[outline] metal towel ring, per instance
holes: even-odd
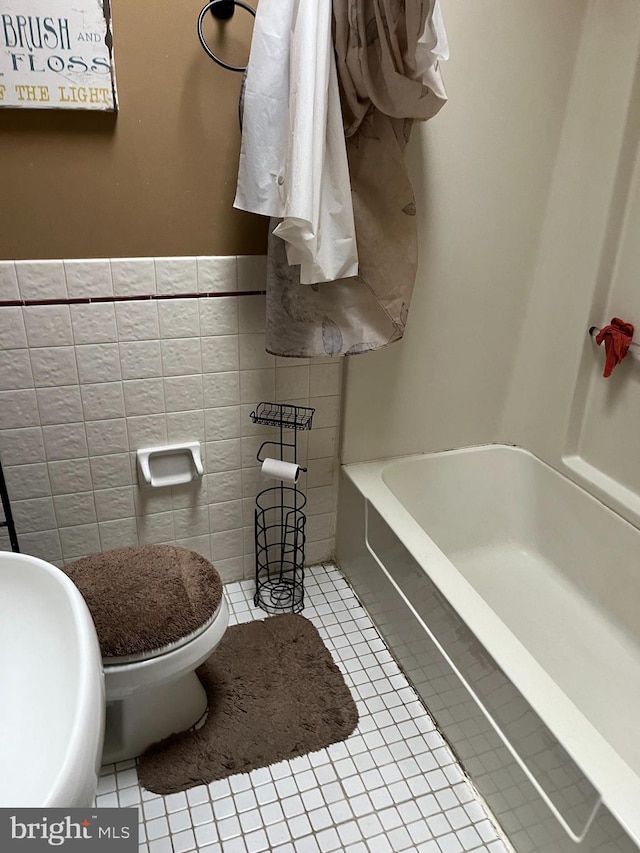
[[[226,63],[215,55],[206,42],[202,30],[202,26],[205,15],[210,10],[216,5],[226,0],[210,0],[203,8],[198,16],[197,27],[198,38],[203,48],[210,58],[227,70],[238,72],[244,72],[247,66],[236,66]],[[240,0],[233,0],[234,5],[242,8],[247,11],[255,18],[256,13],[254,9]]]

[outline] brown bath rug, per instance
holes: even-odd
[[[209,698],[209,709],[206,721],[199,730],[174,735],[148,749],[139,759],[138,774],[141,785],[152,792],[165,795],[315,751],[347,738],[355,729],[359,718],[355,703],[341,673],[312,623],[300,615],[286,614],[230,627],[214,653],[197,671]]]

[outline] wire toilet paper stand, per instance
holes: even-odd
[[[255,519],[256,588],[254,599],[255,605],[270,613],[287,612],[299,612],[304,608],[305,508],[306,497],[298,486],[298,474],[308,469],[298,466],[298,431],[311,430],[314,408],[267,402],[260,402],[250,416],[254,423],[276,427],[277,440],[265,440],[257,452],[257,460],[263,464],[264,473],[276,471],[280,484],[260,491],[256,498]],[[266,457],[264,452],[267,447],[274,447],[278,456],[274,459]]]

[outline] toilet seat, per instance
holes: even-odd
[[[122,666],[147,660],[164,655],[177,649],[190,642],[206,630],[215,620],[218,616],[222,605],[222,600],[210,618],[198,628],[178,640],[152,650],[129,655],[125,655],[116,657],[103,656],[102,660],[104,669],[116,666]]]
[[[63,569],[80,590],[88,606],[95,624],[103,657],[108,664],[139,659],[158,654],[162,655],[175,644],[180,645],[207,625],[222,599],[222,582],[213,564],[197,552],[172,545],[146,545],[118,548],[84,557],[64,565]]]
[[[174,680],[186,671],[192,671],[208,657],[221,640],[229,622],[229,609],[224,595],[211,621],[193,636],[169,648],[161,654],[152,654],[130,662],[112,659],[113,663],[103,663],[106,695],[107,702],[123,699],[136,691],[165,684]]]

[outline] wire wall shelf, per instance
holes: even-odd
[[[261,402],[251,414],[252,422],[267,425],[280,426],[288,429],[301,430],[310,430],[315,409],[307,407],[273,403]]]
[[[279,484],[260,491],[256,498],[255,521],[256,588],[254,598],[254,604],[269,613],[288,612],[299,613],[304,607],[304,571],[305,553],[306,497],[299,488],[297,473],[289,486],[282,479]],[[298,443],[297,432],[311,429],[314,412],[313,408],[262,401],[251,414],[252,422],[275,427],[277,437],[263,441],[257,453],[258,462],[265,463],[264,449],[270,446],[276,449],[276,460],[297,466]],[[301,466],[300,471],[308,470]]]

